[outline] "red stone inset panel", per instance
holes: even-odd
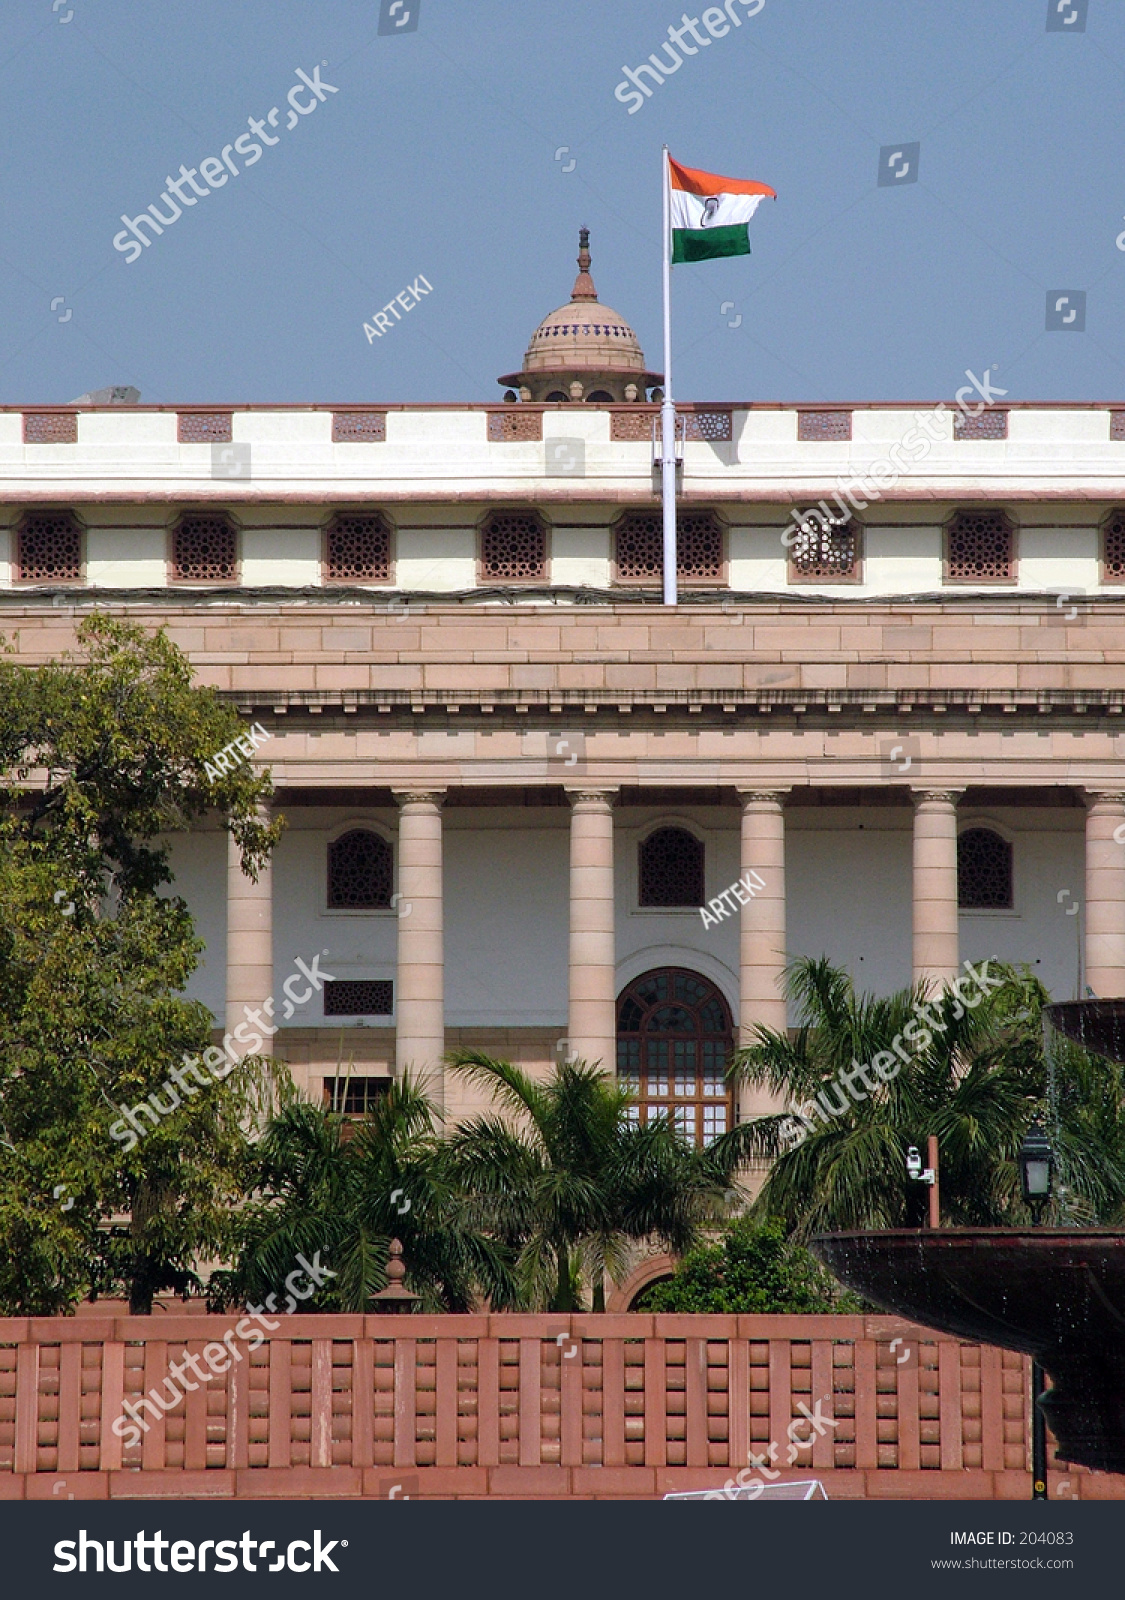
[[[852,437],[852,413],[846,410],[810,411],[798,412],[798,441],[807,442],[849,441]]]
[[[200,412],[183,412],[178,414],[178,442],[225,443],[232,441],[232,418],[230,413]]]
[[[63,511],[31,512],[22,519],[17,535],[16,575],[19,582],[80,582],[82,575],[82,533],[80,525],[71,513]]]
[[[953,436],[955,440],[1003,440],[1008,438],[1008,415],[1007,411],[990,408],[975,416],[967,415],[959,410],[953,413]]]
[[[389,582],[391,574],[389,527],[379,513],[338,513],[332,519],[326,532],[326,577],[329,582]]]
[[[542,439],[542,413],[538,411],[529,411],[516,407],[510,410],[490,412],[488,416],[488,438],[490,442],[515,442],[538,441]]]
[[[543,579],[546,575],[546,531],[536,513],[499,511],[491,514],[484,523],[481,532],[480,572],[482,581],[502,581]]]
[[[386,414],[381,412],[341,412],[333,414],[332,442],[382,442],[386,440]]]
[[[25,443],[77,443],[77,414],[73,412],[42,413],[25,413],[23,417],[23,438]]]
[[[184,516],[172,533],[172,576],[174,581],[231,583],[237,581],[237,534],[226,515],[210,513],[191,513]]]

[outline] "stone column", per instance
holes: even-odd
[[[612,1074],[616,1069],[616,1001],[613,804],[617,789],[582,789],[567,792],[572,808],[570,839],[570,902],[568,1055],[593,1065],[598,1063]]]
[[[742,809],[740,863],[741,878],[749,876],[754,895],[741,905],[740,932],[740,967],[739,1044],[744,1047],[753,1043],[758,1024],[783,1033],[787,1025],[787,1009],[784,991],[786,952],[785,831],[784,802],[787,790],[739,790]],[[737,1093],[737,1117],[739,1121],[781,1109],[785,1099],[765,1088],[740,1087]]]
[[[914,794],[913,875],[913,982],[925,981],[931,991],[951,983],[959,971],[957,854],[957,803],[964,790],[915,790]]]
[[[258,1008],[274,995],[272,923],[272,861],[268,860],[261,866],[256,882],[242,871],[240,852],[232,835],[228,834],[227,867],[226,1032],[245,1022],[244,1007]],[[263,807],[260,814],[263,821],[269,821],[268,808]]]
[[[396,985],[396,1069],[400,1075],[405,1067],[426,1078],[426,1090],[440,1107],[444,1105],[444,1051],[443,853],[441,808],[446,794],[442,791],[394,791],[400,809],[398,848],[398,939]]]
[[[1125,997],[1125,794],[1118,792],[1088,792],[1086,798],[1087,808],[1085,842],[1085,983],[1099,999]]]

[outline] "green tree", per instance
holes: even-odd
[[[798,1108],[824,1090],[837,1113],[812,1124],[801,1142],[792,1147],[793,1116],[783,1112],[754,1119],[741,1128],[749,1151],[773,1160],[756,1206],[759,1214],[777,1217],[802,1238],[820,1230],[917,1226],[924,1220],[928,1189],[906,1177],[905,1156],[911,1144],[924,1151],[929,1134],[939,1139],[941,1207],[944,1222],[967,1226],[1024,1225],[1030,1219],[1021,1199],[1017,1154],[1028,1125],[1039,1114],[1047,1123],[1060,1165],[1054,1219],[1117,1220],[1125,1202],[1125,1086],[1121,1069],[1057,1039],[1044,1054],[1042,1007],[1048,999],[1040,983],[1026,971],[992,965],[1004,983],[967,1008],[949,991],[928,1003],[928,1026],[920,1027],[921,986],[883,998],[857,994],[849,976],[824,959],[795,961],[788,974],[788,992],[797,1004],[799,1024],[793,1035],[761,1028],[756,1042],[736,1055],[730,1069],[733,1080],[767,1087]],[[892,1049],[896,1038],[909,1059],[890,1081],[878,1082],[858,1104],[840,1087],[837,1075]]]
[[[163,1090],[172,1070],[210,1045],[211,1016],[182,992],[202,952],[184,901],[170,892],[169,836],[216,812],[240,845],[244,870],[258,872],[281,828],[261,822],[256,807],[270,793],[270,778],[245,762],[209,781],[205,768],[211,756],[245,731],[241,718],[210,689],[193,687],[189,663],[167,638],[97,614],[79,627],[80,654],[32,668],[0,660],[0,1306],[7,1315],[65,1311],[84,1295],[126,1291],[133,1311],[148,1312],[156,1291],[190,1287],[197,1259],[229,1249],[249,1151],[247,1131],[287,1080],[259,1055],[244,1062],[225,1081],[171,1098]],[[121,1113],[155,1091],[170,1113],[130,1149]]]
[[[518,1252],[517,1271],[523,1305],[565,1312],[579,1310],[584,1285],[591,1285],[593,1310],[603,1310],[605,1273],[621,1280],[641,1242],[683,1253],[697,1241],[701,1228],[726,1214],[739,1157],[738,1143],[727,1138],[702,1151],[682,1138],[664,1117],[652,1119],[643,1127],[631,1120],[629,1093],[601,1071],[577,1062],[564,1064],[546,1081],[535,1081],[513,1064],[470,1050],[453,1053],[450,1066],[488,1089],[501,1111],[470,1120],[452,1134],[444,1151],[452,1183],[463,1191],[477,1224]]]
[[[859,1298],[839,1289],[833,1278],[804,1247],[788,1239],[779,1220],[740,1217],[724,1228],[718,1240],[701,1244],[688,1251],[670,1279],[655,1283],[644,1291],[636,1308],[641,1311],[675,1313],[811,1314],[861,1310]]]
[[[377,1311],[374,1294],[385,1286],[389,1243],[394,1236],[401,1240],[408,1284],[428,1311],[466,1312],[484,1295],[498,1308],[511,1303],[515,1289],[508,1257],[494,1241],[470,1225],[460,1198],[446,1178],[434,1106],[407,1073],[374,1103],[363,1122],[353,1122],[325,1107],[302,1101],[287,1105],[267,1127],[257,1152],[253,1182],[255,1196],[239,1218],[240,1251],[234,1270],[213,1275],[210,1299],[219,1306],[258,1302],[279,1291],[300,1252],[313,1261],[318,1250],[332,1273],[308,1308],[352,1312]]]

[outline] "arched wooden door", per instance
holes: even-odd
[[[696,972],[677,968],[660,968],[647,972],[630,984],[619,997],[617,1024],[617,1079],[635,1095],[634,1118],[643,1124],[653,1114],[669,1114],[684,1135],[702,1147],[732,1127],[733,1099],[723,1076],[734,1046],[731,1013],[719,989]]]

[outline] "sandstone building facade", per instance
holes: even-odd
[[[1056,997],[1125,994],[1125,406],[993,403],[970,414],[953,406],[702,403],[682,407],[681,604],[661,606],[655,385],[631,328],[596,301],[586,250],[573,300],[546,320],[497,404],[5,407],[0,413],[0,628],[32,662],[69,648],[76,619],[96,605],[170,632],[206,681],[272,735],[254,757],[271,767],[288,831],[258,884],[241,875],[218,828],[175,841],[173,865],[208,947],[192,989],[222,1021],[276,994],[301,957],[332,977],[283,1021],[273,1047],[317,1097],[349,1061],[353,1111],[407,1064],[426,1069],[451,1118],[474,1102],[440,1067],[445,1050],[470,1041],[543,1072],[564,1053],[620,1066],[645,1106],[674,1107],[683,1128],[702,1141],[751,1108],[730,1103],[721,1073],[727,1051],[758,1024],[784,1025],[783,966],[795,954],[829,954],[869,990],[952,977],[963,958],[1028,961]]]

